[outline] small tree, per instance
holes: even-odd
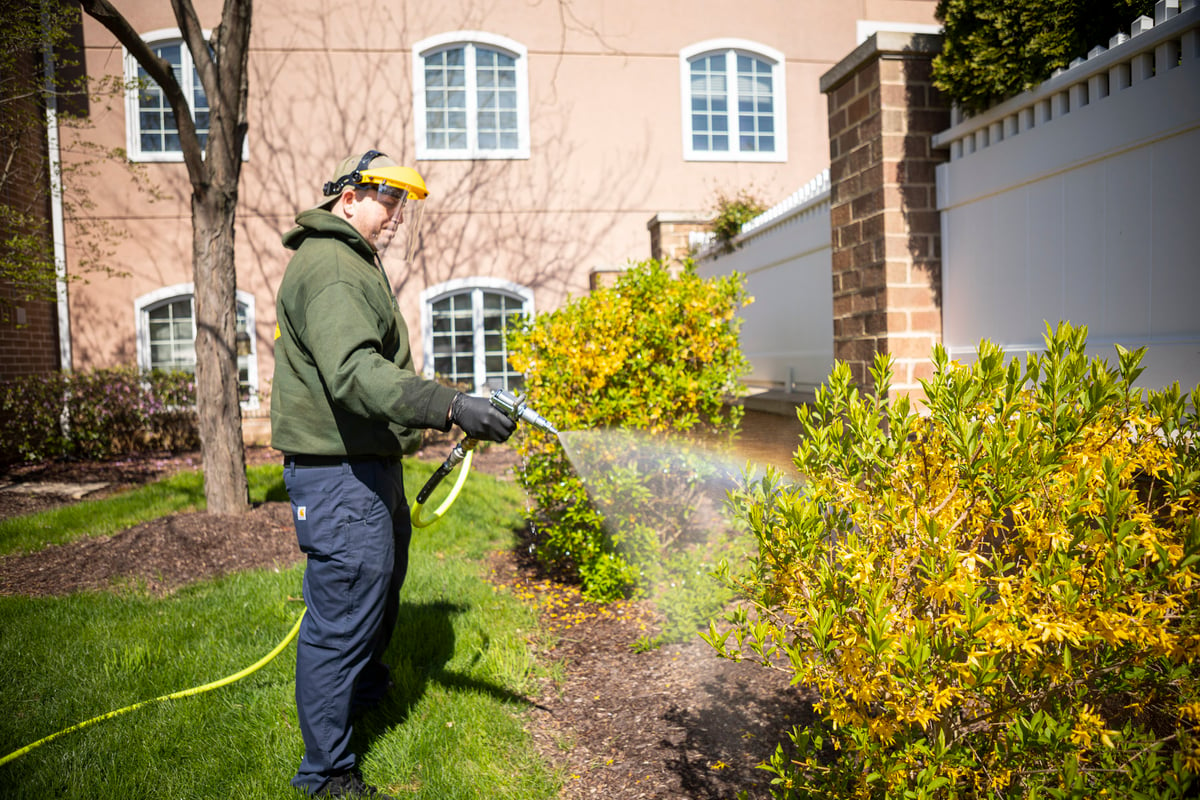
[[[238,387],[236,332],[236,272],[234,258],[235,217],[243,149],[247,128],[248,63],[252,0],[225,0],[220,21],[207,41],[191,0],[171,0],[175,16],[209,102],[209,132],[202,146],[184,93],[174,75],[171,65],[152,50],[125,18],[108,0],[82,0],[83,9],[113,34],[158,85],[171,106],[192,191],[193,248],[196,330],[196,393],[207,506],[209,513],[241,513],[249,508]]]
[[[838,364],[812,407],[800,411],[803,432],[795,463],[808,482],[801,488],[767,480],[736,498],[758,541],[759,556],[738,584],[751,609],[735,614],[732,629],[707,635],[722,656],[754,659],[792,671],[795,682],[819,692],[820,723],[791,733],[795,752],[778,751],[771,763],[778,798],[991,798],[1194,797],[1200,776],[1200,416],[1200,386],[1189,399],[1174,388],[1145,397],[1133,387],[1142,353],[1119,350],[1117,368],[1085,357],[1086,329],[1063,325],[1046,337],[1046,352],[1004,365],[1002,350],[984,341],[972,366],[952,364],[941,347],[935,349],[935,376],[925,384],[928,414],[913,414],[906,399],[887,402],[891,365],[882,355],[874,367],[878,398],[860,395],[845,364]]]
[[[1142,14],[1152,14],[1155,0],[939,0],[935,14],[944,26],[943,50],[933,61],[934,85],[967,112],[976,113],[1007,97],[1031,89],[1096,45],[1107,45],[1110,38]]]

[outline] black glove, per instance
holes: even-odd
[[[450,409],[450,420],[459,426],[467,436],[474,439],[504,443],[512,434],[517,426],[515,422],[493,406],[489,400],[485,398],[471,396],[460,392],[453,400]]]

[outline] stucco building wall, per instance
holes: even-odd
[[[420,338],[420,291],[452,279],[489,276],[531,288],[537,310],[547,310],[589,289],[589,276],[651,255],[646,223],[661,212],[705,216],[719,193],[747,189],[769,202],[785,195],[828,164],[829,143],[819,78],[855,46],[863,21],[933,24],[934,0],[746,0],[737,4],[684,0],[480,5],[463,0],[438,3],[364,2],[350,6],[317,0],[262,0],[256,4],[250,59],[249,135],[241,185],[237,236],[238,288],[253,297],[255,353],[260,391],[270,391],[275,290],[288,258],[279,241],[297,211],[314,203],[333,163],[374,146],[419,169],[431,189],[419,257],[409,270],[396,261],[387,264],[414,339]],[[97,163],[90,179],[68,188],[91,196],[96,214],[125,232],[111,258],[128,276],[71,287],[71,337],[76,368],[134,362],[137,356],[135,301],[146,294],[192,281],[189,190],[183,163],[123,163]],[[514,40],[527,49],[530,158],[517,160],[417,160],[413,105],[413,43],[451,31],[480,31]],[[733,38],[781,52],[786,83],[786,160],[761,162],[685,160],[679,51],[702,41]],[[84,34],[89,75],[122,76],[122,49],[103,28],[86,18]],[[117,98],[92,107],[91,139],[109,148],[126,147],[126,103]],[[176,25],[166,3],[126,0],[121,9],[142,34]],[[211,28],[219,21],[220,3],[198,2],[201,23]]]

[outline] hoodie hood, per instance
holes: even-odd
[[[283,245],[289,249],[296,250],[311,236],[334,237],[342,240],[369,261],[373,261],[376,253],[375,249],[348,221],[323,209],[315,208],[302,211],[295,219],[297,226],[286,232],[282,238]]]

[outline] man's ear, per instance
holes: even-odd
[[[354,187],[346,187],[342,192],[335,203],[330,208],[331,212],[346,219],[351,218],[354,214],[357,197]]]

